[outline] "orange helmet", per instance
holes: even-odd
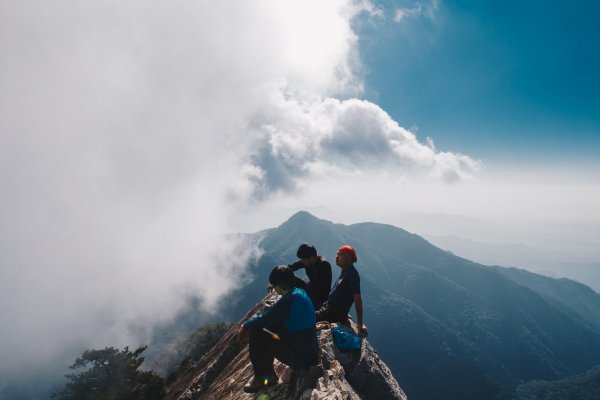
[[[346,253],[351,255],[352,259],[353,262],[357,262],[357,258],[355,250],[350,246],[343,246],[338,249],[338,252],[342,253]]]

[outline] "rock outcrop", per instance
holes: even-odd
[[[243,386],[249,381],[253,374],[248,352],[247,343],[240,343],[235,337],[239,324],[235,324],[218,343],[197,362],[186,367],[168,388],[166,400],[193,400],[216,399],[223,400],[254,399],[321,399],[325,400],[362,399],[399,399],[406,400],[406,396],[386,365],[367,341],[363,339],[361,351],[342,352],[332,343],[331,328],[322,329],[317,333],[321,350],[321,363],[307,371],[294,372],[288,367],[276,361],[275,368],[280,378],[280,384],[268,387],[255,394],[243,393]],[[272,304],[278,297],[274,294],[270,294],[247,314],[243,321]]]

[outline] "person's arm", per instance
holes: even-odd
[[[269,309],[260,315],[252,317],[243,323],[238,330],[237,335],[238,340],[242,341],[246,339],[249,331],[255,329],[261,329],[273,325],[278,322],[283,321],[289,315],[291,304],[291,296],[284,297],[277,302]]]
[[[349,275],[349,289],[353,295],[355,308],[357,317],[357,322],[358,334],[366,336],[368,332],[363,322],[363,307],[360,286],[360,277],[357,271],[351,271],[351,275]]]
[[[284,296],[272,306],[272,307],[261,314],[253,317],[244,322],[242,326],[243,326],[245,330],[260,329],[273,325],[287,318],[291,305],[292,296]]]
[[[354,300],[355,308],[357,316],[357,323],[358,333],[363,335],[366,336],[368,335],[368,331],[366,327],[363,322],[363,313],[362,298],[360,293],[355,293],[354,296]]]
[[[294,276],[294,287],[302,289],[306,291],[307,291],[308,287],[307,283],[302,279],[296,276]]]
[[[292,264],[289,264],[288,267],[289,267],[294,271],[296,271],[300,269],[305,268],[304,265],[301,260],[298,261]]]
[[[307,283],[302,279],[296,276],[294,276],[294,286],[298,288],[302,289],[306,291],[307,289]],[[289,265],[287,266],[293,270],[291,271],[296,271],[305,267],[301,260]]]

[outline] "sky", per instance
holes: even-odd
[[[592,20],[599,7],[590,1],[565,6],[558,2],[503,3],[434,1],[413,2],[321,1],[194,2],[55,0],[0,1],[0,282],[0,359],[0,381],[13,379],[21,371],[51,365],[69,365],[83,348],[143,344],[155,324],[165,323],[184,308],[190,295],[200,297],[208,314],[222,295],[243,282],[244,267],[262,252],[257,244],[229,234],[277,226],[299,209],[341,223],[369,221],[391,223],[424,235],[498,243],[513,242],[544,252],[548,247],[559,248],[565,260],[578,254],[582,263],[599,262],[600,190],[598,64],[599,27]]]
[[[395,0],[378,3],[388,17],[375,22],[360,24],[362,56],[368,66],[366,98],[376,102],[405,127],[416,126],[423,135],[432,135],[441,148],[466,152],[495,163],[518,162],[524,157],[533,163],[559,164],[584,163],[597,164],[600,145],[600,102],[598,94],[600,87],[597,72],[600,68],[600,35],[597,21],[600,5],[594,1],[577,1],[567,5],[563,2],[534,0],[525,2],[453,1],[430,0],[419,2]]]

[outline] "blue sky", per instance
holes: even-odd
[[[600,150],[600,3],[593,1],[566,2],[533,0],[521,2],[511,1],[396,1],[376,1],[384,16],[364,18],[357,22],[361,56],[365,66],[366,98],[378,104],[404,127],[418,127],[417,135],[422,139],[431,135],[439,149],[462,152],[491,163],[502,164],[529,161],[535,164],[598,165]],[[394,17],[397,9],[405,10],[404,17],[397,21]]]

